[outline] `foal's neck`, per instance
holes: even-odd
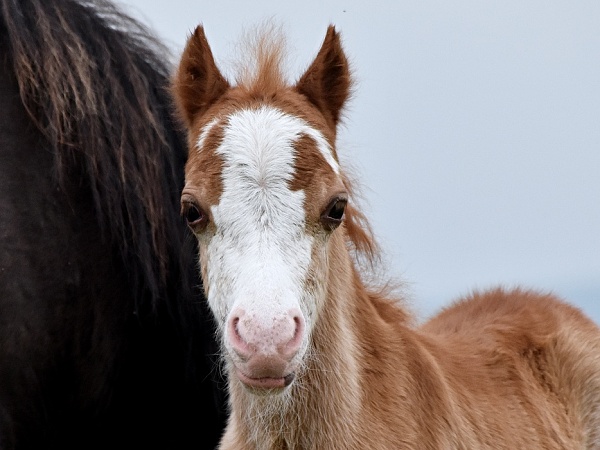
[[[365,374],[378,345],[387,346],[379,336],[386,334],[390,320],[400,324],[403,313],[399,310],[394,312],[398,317],[381,318],[382,311],[378,302],[394,310],[388,302],[377,298],[366,290],[354,265],[353,259],[347,248],[343,234],[333,235],[330,243],[326,298],[317,318],[311,339],[312,347],[304,369],[287,392],[281,395],[261,397],[248,393],[236,382],[231,386],[233,403],[237,409],[233,411],[233,419],[238,425],[245,424],[247,436],[259,448],[271,449],[280,448],[314,449],[319,448],[358,448],[356,437],[365,413],[364,403],[370,401],[366,386],[370,381]]]

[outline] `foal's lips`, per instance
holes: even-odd
[[[240,370],[236,370],[238,377],[242,383],[248,387],[256,389],[263,389],[267,390],[274,389],[281,389],[286,387],[290,385],[295,378],[295,374],[291,373],[283,377],[269,377],[253,378],[246,375],[242,372]]]

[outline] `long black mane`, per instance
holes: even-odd
[[[105,0],[0,0],[0,214],[0,448],[109,448],[119,444],[151,448],[213,448],[225,421],[224,400],[213,355],[216,350],[213,321],[206,307],[196,269],[196,246],[179,215],[179,201],[187,152],[183,135],[177,127],[168,91],[171,55],[150,30]]]
[[[179,253],[179,248],[173,248],[172,237],[179,234],[178,208],[179,188],[182,182],[181,166],[185,156],[180,139],[174,132],[164,90],[170,69],[167,49],[140,23],[118,10],[113,4],[101,0],[76,2],[61,0],[2,0],[2,17],[10,44],[9,48],[23,103],[51,146],[56,160],[55,175],[61,184],[76,169],[91,190],[100,223],[108,238],[121,245],[124,260],[133,267],[135,288],[150,292],[154,301],[165,294],[168,260]]]

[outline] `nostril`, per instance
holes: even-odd
[[[250,349],[248,346],[246,339],[243,335],[242,314],[235,314],[228,322],[228,331],[229,339],[235,352],[242,358],[246,358],[250,353]]]
[[[283,353],[289,357],[299,349],[301,345],[303,337],[304,331],[305,326],[303,317],[301,313],[296,313],[293,317],[294,330],[291,339],[283,345]]]
[[[234,317],[232,321],[232,329],[237,338],[241,338],[238,327],[240,319],[239,317]]]
[[[303,333],[304,327],[303,322],[304,324],[302,317],[297,315],[298,316],[294,316],[295,330],[294,335],[292,340],[294,341],[298,339],[299,336]]]

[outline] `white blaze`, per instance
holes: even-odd
[[[223,140],[215,152],[223,158],[222,184],[223,188],[219,203],[211,208],[216,234],[208,237],[201,256],[207,267],[208,300],[222,327],[232,307],[241,308],[255,320],[262,321],[261,328],[294,308],[300,308],[310,329],[309,319],[314,302],[310,300],[310,293],[304,292],[304,283],[311,260],[313,237],[306,232],[305,224],[306,216],[304,207],[305,193],[288,188],[294,176],[295,149],[294,144],[303,134],[313,138],[325,159],[338,174],[339,167],[324,136],[302,120],[274,108],[264,107],[258,109],[240,110],[224,119]],[[198,142],[200,152],[206,135],[217,122],[213,121],[205,127]]]

